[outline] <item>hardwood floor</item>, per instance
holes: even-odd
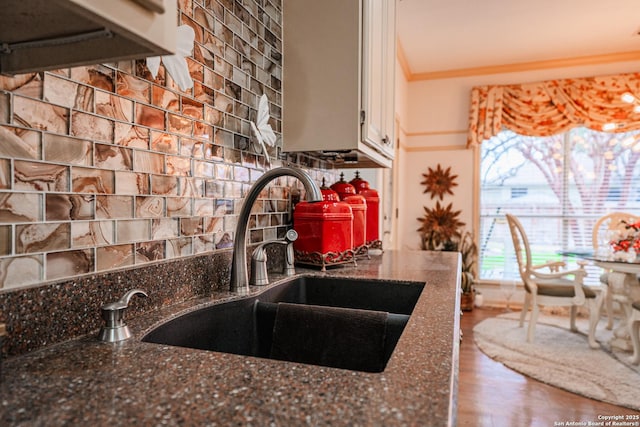
[[[567,425],[572,421],[578,425],[587,425],[601,421],[598,415],[639,415],[637,411],[604,403],[583,397],[542,383],[522,375],[489,358],[477,348],[473,341],[473,326],[486,318],[495,316],[503,312],[503,309],[483,308],[464,313],[461,322],[463,337],[460,349],[459,388],[458,409],[458,426],[491,427],[514,426],[539,427]]]

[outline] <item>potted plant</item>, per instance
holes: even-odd
[[[474,308],[476,294],[474,285],[475,277],[475,270],[477,255],[477,248],[472,235],[469,231],[465,231],[460,238],[453,242],[454,250],[460,252],[462,260],[461,287],[462,291],[461,302],[461,306],[462,310],[469,311]]]
[[[432,209],[425,207],[425,216],[417,219],[423,223],[418,230],[421,236],[421,246],[423,250],[448,251],[456,251],[461,253],[462,262],[461,269],[461,287],[462,291],[461,302],[461,308],[466,311],[472,310],[475,302],[475,289],[474,284],[477,253],[477,247],[471,233],[463,228],[465,223],[458,220],[459,211],[453,211],[451,203],[445,207],[436,202],[436,206]]]

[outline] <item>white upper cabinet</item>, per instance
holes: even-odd
[[[395,54],[395,6],[394,1],[364,0],[363,5],[363,29],[364,33],[363,42],[363,86],[362,99],[364,122],[362,132],[362,139],[374,147],[378,147],[387,157],[393,157],[394,151],[393,140],[394,122]]]
[[[284,50],[283,65],[283,135],[284,151],[319,151],[328,156],[334,156],[341,167],[389,167],[393,158],[394,123],[395,51],[395,0],[284,0],[283,27]]]
[[[138,59],[165,54],[175,53],[177,21],[177,0],[3,0],[0,16],[0,74],[14,74],[83,65],[95,64],[128,59]]]

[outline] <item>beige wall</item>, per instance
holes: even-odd
[[[477,175],[473,157],[473,150],[466,150],[466,131],[468,122],[469,96],[472,87],[480,85],[521,83],[561,78],[591,76],[640,71],[640,61],[635,61],[586,66],[467,77],[409,82],[399,70],[397,85],[397,118],[400,123],[400,135],[401,147],[396,163],[399,169],[395,188],[398,193],[399,209],[397,244],[399,248],[419,249],[419,238],[416,231],[420,224],[416,219],[424,214],[423,206],[432,207],[435,203],[424,190],[422,174],[439,164],[444,168],[451,166],[451,173],[458,175],[458,186],[454,188],[454,196],[447,196],[441,203],[452,203],[454,209],[462,211],[460,218],[471,229],[474,215],[473,183]]]

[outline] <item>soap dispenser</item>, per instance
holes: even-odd
[[[124,320],[124,314],[128,306],[131,299],[135,294],[144,297],[148,296],[145,291],[138,289],[132,289],[126,293],[117,301],[105,304],[101,308],[101,313],[105,324],[99,332],[98,339],[105,342],[116,342],[125,340],[131,337],[131,333]]]

